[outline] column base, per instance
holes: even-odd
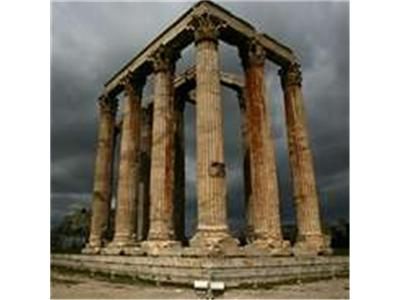
[[[110,245],[106,247],[101,249],[101,254],[108,255],[124,255],[131,256],[140,255],[144,254],[144,252],[140,247],[139,245],[129,246],[124,246]]]
[[[150,227],[148,231],[147,240],[150,241],[173,241],[175,238],[174,231],[171,224],[165,221],[161,220],[152,220],[151,223]]]
[[[171,240],[146,240],[148,241],[143,241],[141,244],[141,248],[142,252],[148,254],[146,255],[155,256],[169,255],[173,254],[180,253],[181,249],[181,243],[177,241]]]
[[[104,244],[104,241],[100,238],[95,238],[91,237],[90,239],[89,237],[89,242],[87,242],[85,246],[82,250],[82,254],[99,254]]]
[[[114,240],[101,250],[101,254],[110,255],[138,255],[143,254],[143,252],[140,247],[139,243],[135,241],[133,237],[129,238],[121,238],[115,237]]]
[[[293,254],[291,249],[290,242],[282,239],[262,238],[258,238],[251,243],[245,246],[245,252],[252,256],[275,256],[273,257],[282,256],[290,256]]]
[[[254,229],[253,226],[247,226],[246,231],[246,243],[248,244],[252,243],[255,239]]]
[[[310,235],[303,235],[298,237],[296,242],[293,248],[293,252],[295,256],[310,256],[327,255],[331,255],[333,252],[330,246],[330,235],[314,234]]]
[[[94,246],[87,243],[83,249],[81,251],[82,254],[88,254],[93,255],[100,254],[102,247],[98,246]]]
[[[191,248],[196,248],[200,250],[206,254],[213,255],[223,255],[232,252],[237,252],[238,248],[238,241],[233,238],[228,232],[227,227],[210,227],[204,228],[204,227],[198,229],[196,233],[190,241],[189,243]]]

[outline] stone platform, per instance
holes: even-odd
[[[190,257],[168,256],[117,256],[70,254],[52,254],[51,260],[52,267],[60,267],[78,271],[82,271],[110,276],[121,276],[158,283],[168,283],[188,285],[192,286],[194,280],[214,278],[214,280],[223,281],[227,287],[249,286],[275,284],[296,281],[304,281],[341,276],[347,276],[349,272],[349,258],[345,256],[292,257]]]

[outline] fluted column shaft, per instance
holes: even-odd
[[[197,231],[191,242],[192,245],[208,245],[217,244],[229,237],[228,233],[226,201],[226,169],[224,160],[223,139],[223,128],[220,81],[218,46],[218,21],[213,20],[210,15],[203,15],[195,19],[196,69],[196,124],[197,146],[197,186],[198,208],[198,224]]]
[[[124,79],[123,84],[125,89],[125,93],[123,117],[119,169],[118,188],[115,223],[115,232],[112,246],[116,246],[120,247],[127,246],[132,246],[136,239],[138,183],[139,177],[140,133],[141,91],[144,82],[134,82],[130,76]]]
[[[142,123],[141,128],[141,143],[140,176],[139,201],[138,214],[138,234],[137,238],[140,240],[146,240],[149,228],[149,224],[150,186],[150,178],[151,156],[152,129],[153,113],[153,105],[151,102],[147,107],[142,109],[141,119]]]
[[[153,56],[154,74],[154,101],[151,166],[150,185],[150,227],[148,240],[154,240],[165,241],[174,239],[173,222],[173,196],[174,174],[174,156],[173,101],[173,87],[174,65],[176,58],[168,49],[161,47]]]
[[[302,80],[299,64],[293,64],[280,70],[281,81],[284,94],[285,110],[288,144],[289,154],[289,158],[291,169],[298,230],[297,247],[316,252],[320,252],[329,251],[329,243],[322,233],[319,203],[316,187],[312,155],[309,143],[301,84]]]
[[[174,111],[175,125],[175,131],[174,135],[175,143],[175,186],[174,193],[175,209],[174,214],[176,238],[180,241],[185,241],[185,162],[184,127],[184,109],[185,105],[186,95],[179,95],[177,99],[175,99]]]
[[[196,126],[197,134],[197,153],[198,199],[198,230],[207,229],[210,227],[225,230],[227,229],[226,214],[226,190],[225,169],[223,147],[222,114],[219,72],[219,59],[218,55],[217,42],[212,40],[202,40],[196,44],[196,105],[197,122]]]
[[[246,107],[245,98],[242,91],[238,94],[241,119],[242,148],[243,158],[243,168],[244,190],[244,195],[245,205],[246,213],[245,211],[246,223],[246,240],[249,242],[253,240],[254,231],[253,220],[252,214],[253,214],[252,204],[251,197],[251,172],[249,147],[250,141],[249,131],[246,118]]]
[[[114,132],[115,116],[117,104],[116,101],[105,96],[99,98],[99,109],[100,115],[99,122],[98,139],[96,160],[95,164],[94,187],[92,202],[92,209],[91,226],[88,248],[98,248],[103,246],[104,235],[107,231],[108,221],[111,203],[112,187],[112,170],[114,147]]]
[[[283,243],[280,218],[279,199],[274,144],[271,132],[271,126],[268,111],[268,99],[265,84],[264,71],[266,54],[261,45],[254,41],[249,41],[247,45],[241,49],[241,54],[245,75],[245,92],[246,114],[246,122],[249,133],[249,141],[251,181],[251,199],[252,203],[249,205],[252,210],[252,218],[254,230],[254,236],[255,242],[259,242],[271,249],[286,247]]]

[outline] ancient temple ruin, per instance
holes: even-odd
[[[187,282],[206,276],[211,271],[230,284],[277,281],[336,274],[348,271],[348,261],[344,257],[324,256],[331,253],[329,239],[322,231],[320,212],[312,155],[309,143],[302,92],[302,79],[299,61],[291,49],[210,1],[199,1],[166,29],[108,81],[98,101],[100,112],[92,205],[92,215],[89,240],[81,255],[54,258],[60,264],[74,265],[104,272],[117,272],[159,281]],[[240,110],[243,141],[246,218],[246,245],[240,245],[230,232],[227,223],[227,195],[226,168],[224,160],[221,94],[221,84],[236,91]],[[282,233],[274,145],[271,132],[268,92],[265,84],[264,71],[266,59],[280,66],[279,74],[284,97],[285,117],[298,234],[294,246],[285,240]],[[187,102],[195,103],[197,150],[197,187],[198,223],[194,236],[187,242],[184,234],[185,192],[183,114]],[[226,73],[220,69],[218,46],[220,40],[237,48],[242,63],[244,76]],[[112,241],[105,238],[110,216],[114,158],[117,150],[120,154],[117,179],[117,193],[114,231]],[[195,44],[195,66],[182,74],[175,74],[175,66],[181,51],[191,44]],[[145,106],[142,102],[142,91],[147,78],[151,73],[154,77],[153,102]],[[117,96],[122,93],[125,97],[122,123],[115,121],[118,104]],[[116,134],[121,134],[120,149],[116,149]]]
[[[156,254],[164,252],[183,251],[190,253],[208,254],[217,251],[225,254],[248,253],[282,256],[296,254],[316,255],[330,252],[329,242],[322,232],[318,198],[312,158],[309,142],[302,93],[302,80],[299,62],[291,49],[265,34],[257,32],[252,26],[211,2],[203,1],[195,5],[161,34],[106,83],[104,91],[99,99],[100,117],[90,237],[85,252],[111,254]],[[226,193],[226,171],[224,158],[221,101],[221,84],[226,84],[237,91],[242,114],[245,163],[247,244],[240,250],[238,243],[230,234],[227,224]],[[279,74],[283,91],[290,163],[294,194],[298,233],[296,244],[292,247],[282,236],[275,157],[268,106],[268,92],[265,87],[264,68],[267,59],[281,67]],[[190,240],[188,249],[181,250],[184,234],[184,168],[183,113],[186,101],[194,101],[196,106],[198,224],[195,234]],[[221,72],[218,49],[219,39],[236,47],[242,62],[244,79]],[[112,188],[112,168],[115,150],[120,152],[114,237],[111,242],[104,240],[109,218]],[[195,45],[195,67],[180,76],[175,74],[175,65],[180,56],[180,52],[193,41]],[[123,122],[118,131],[121,135],[120,149],[115,149],[117,95],[124,92]],[[154,74],[154,101],[145,108],[141,104],[143,87],[148,76]],[[195,91],[193,99],[188,95],[191,90]]]

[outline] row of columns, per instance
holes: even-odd
[[[183,101],[175,101],[173,81],[177,55],[173,48],[161,46],[151,58],[154,74],[154,101],[151,137],[141,135],[141,94],[144,81],[130,73],[124,81],[125,97],[122,131],[115,230],[114,238],[107,248],[120,250],[137,245],[136,224],[140,224],[141,239],[148,227],[147,239],[141,243],[142,248],[151,251],[177,246],[184,237],[184,180]],[[223,24],[206,13],[194,19],[191,25],[194,32],[196,51],[196,112],[198,225],[194,236],[190,241],[190,247],[208,250],[237,248],[237,242],[229,233],[227,222],[226,196],[227,192],[226,169],[224,161],[221,92],[219,76],[218,35]],[[243,118],[242,123],[243,132],[246,205],[248,225],[249,250],[264,251],[271,254],[284,255],[292,253],[289,244],[282,236],[279,208],[279,198],[274,147],[269,116],[267,92],[265,86],[264,70],[267,54],[264,48],[253,39],[239,48],[245,75],[245,87],[240,103]],[[284,96],[290,164],[292,173],[298,230],[298,236],[295,248],[298,252],[318,254],[329,250],[328,244],[322,232],[312,157],[309,144],[301,90],[301,75],[298,63],[283,66],[280,74]],[[102,246],[101,239],[107,225],[111,193],[110,189],[113,140],[113,128],[116,104],[104,96],[100,101],[100,122],[98,150],[97,155],[90,239],[88,247],[98,251]],[[141,208],[142,218],[149,204],[149,224],[137,220],[137,207]],[[149,157],[140,157],[140,150],[144,146]],[[142,158],[146,167],[141,170],[139,162]],[[143,174],[149,165],[151,174]],[[139,145],[147,139],[147,145]],[[149,183],[144,179],[148,175]]]

